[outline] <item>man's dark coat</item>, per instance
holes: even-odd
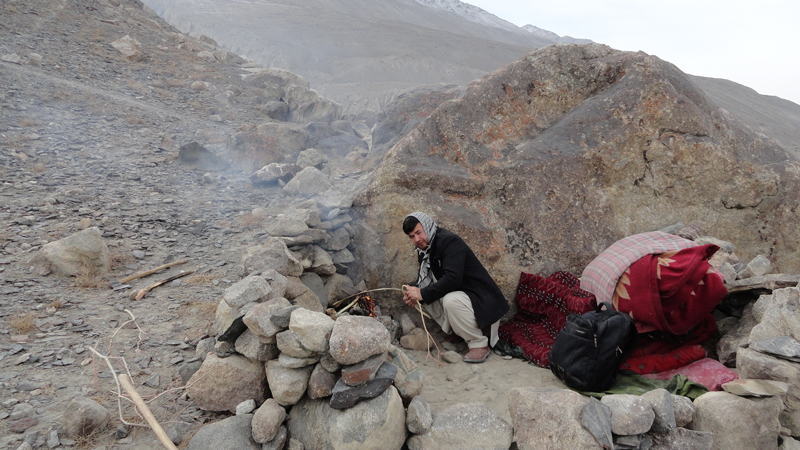
[[[431,245],[430,254],[431,270],[438,281],[420,290],[424,304],[429,304],[440,299],[449,292],[458,291],[464,291],[470,298],[477,322],[479,327],[483,328],[496,322],[509,310],[509,306],[500,289],[472,251],[462,239],[454,233],[440,227],[436,233]],[[418,260],[422,261],[422,255],[418,255]]]

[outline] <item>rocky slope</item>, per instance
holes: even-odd
[[[203,413],[170,388],[184,383],[180,376],[198,365],[194,345],[210,329],[222,290],[245,275],[241,260],[244,249],[263,238],[267,213],[307,198],[287,196],[280,185],[254,186],[236,158],[236,136],[247,132],[263,141],[252,148],[273,155],[277,162],[317,144],[324,149],[343,141],[368,153],[369,144],[354,135],[352,122],[338,122],[339,107],[315,93],[302,78],[284,71],[258,71],[260,67],[215,46],[209,39],[193,39],[177,32],[136,0],[25,1],[5,1],[0,9],[3,26],[0,36],[0,321],[0,428],[0,448],[17,448],[25,442],[37,449],[53,443],[101,448],[151,449],[159,447],[148,428],[122,426],[115,437],[113,428],[84,439],[57,433],[68,404],[75,397],[92,397],[117,415],[113,383],[102,360],[92,358],[91,348],[125,360],[137,388],[177,443],[215,415]],[[59,277],[31,264],[44,245],[96,226],[109,249],[112,264],[108,273],[81,272],[77,277]],[[187,263],[129,282],[129,289],[112,290],[108,282],[182,259]],[[179,147],[196,140],[212,152],[197,162],[179,156]],[[185,270],[193,274],[154,289],[138,301],[130,294]],[[332,185],[357,185],[359,171],[351,161],[347,175],[333,178]],[[136,414],[126,405],[121,414],[132,420]],[[304,136],[298,147],[285,136]],[[350,125],[348,134],[330,127]]]

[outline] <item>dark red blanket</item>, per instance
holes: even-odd
[[[521,348],[526,359],[541,367],[547,367],[549,362],[549,352],[558,334],[565,326],[567,317],[570,313],[581,314],[595,309],[596,305],[594,295],[579,288],[579,279],[568,272],[556,272],[546,278],[533,274],[522,272],[515,296],[518,311],[512,319],[499,327],[499,338]]]

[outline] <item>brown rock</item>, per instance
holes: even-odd
[[[264,364],[250,360],[240,355],[232,355],[225,358],[220,358],[213,354],[209,354],[204,361],[202,366],[190,379],[187,390],[191,398],[200,409],[211,411],[226,411],[235,412],[237,405],[245,400],[254,399],[257,404],[262,403],[267,395],[267,385]]]
[[[386,359],[387,353],[385,352],[381,354],[374,355],[359,363],[343,367],[341,371],[341,377],[344,383],[350,386],[356,386],[372,379],[373,379],[378,370]]]

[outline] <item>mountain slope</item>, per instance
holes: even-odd
[[[146,0],[147,4],[177,28],[194,35],[204,34],[212,37],[222,46],[254,60],[267,67],[279,67],[301,74],[322,94],[343,104],[346,111],[356,111],[368,107],[377,109],[400,90],[422,84],[446,83],[465,84],[522,56],[531,50],[554,42],[532,35],[519,28],[496,26],[505,22],[498,19],[492,26],[465,19],[455,12],[407,0],[273,0],[262,2],[226,0]]]

